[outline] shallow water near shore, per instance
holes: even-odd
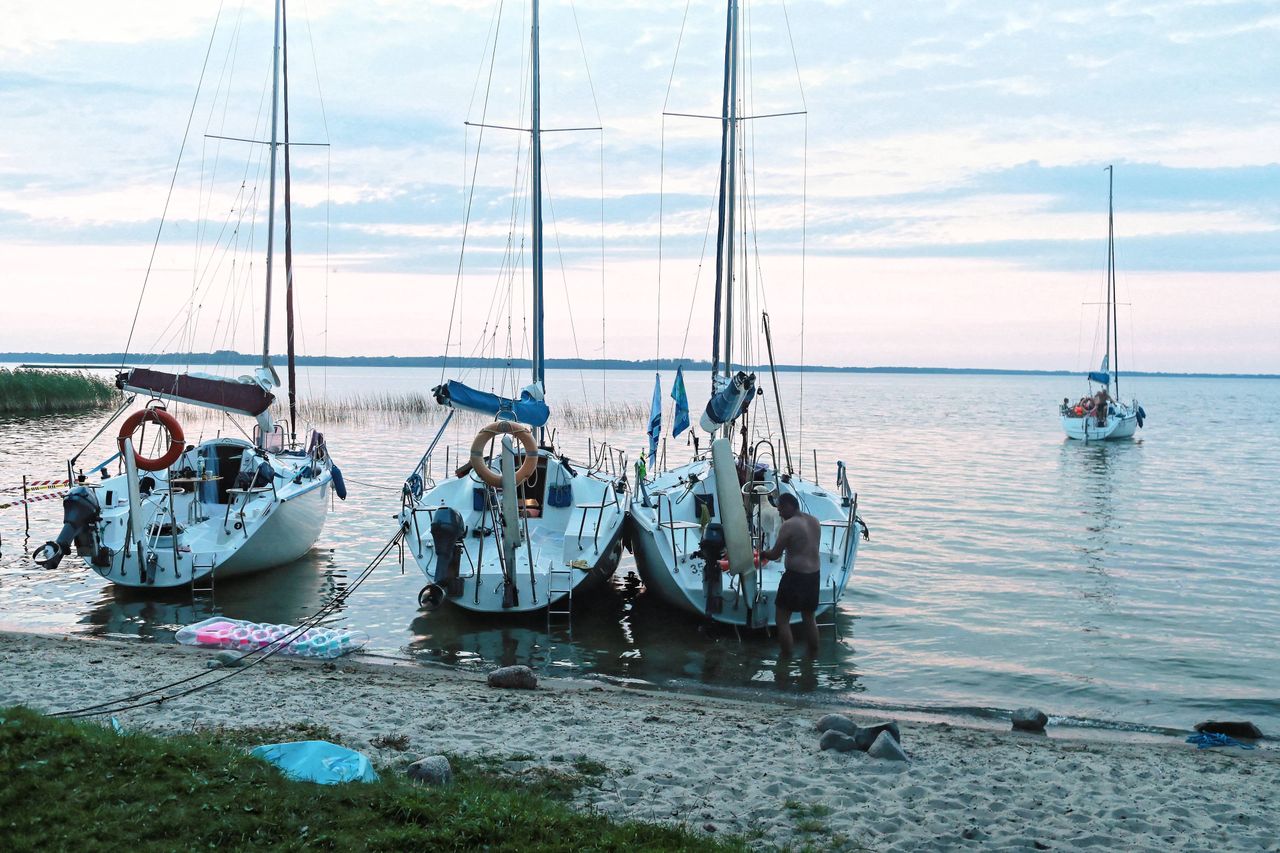
[[[804,378],[804,428],[789,414],[792,460],[812,479],[816,449],[819,480],[832,485],[836,459],[847,461],[873,539],[863,546],[834,631],[827,629],[817,662],[778,662],[774,642],[709,628],[668,609],[642,590],[626,557],[612,589],[549,630],[545,618],[478,620],[451,608],[420,613],[415,596],[424,581],[411,559],[384,561],[330,621],[369,632],[376,652],[470,668],[522,662],[550,675],[596,676],[645,685],[708,688],[978,716],[1031,703],[1078,726],[1185,728],[1207,717],[1252,719],[1266,731],[1280,731],[1280,427],[1280,381],[1155,378],[1127,379],[1124,396],[1136,395],[1150,415],[1135,441],[1087,445],[1063,439],[1055,403],[1084,390],[1075,377],[857,375],[813,374]],[[0,623],[17,629],[171,641],[176,628],[218,612],[255,621],[298,622],[356,577],[394,532],[400,484],[437,428],[426,419],[375,415],[321,424],[350,488],[350,500],[337,505],[315,550],[293,565],[218,587],[211,598],[117,590],[72,560],[48,572],[24,556],[59,530],[62,510],[56,500],[31,505],[31,536],[24,538],[22,507],[0,510]],[[65,460],[92,437],[104,413],[41,419],[0,419],[0,490],[33,478],[65,477]],[[313,396],[375,391],[427,391],[440,380],[439,370],[331,368],[305,370],[299,386]],[[552,402],[646,402],[653,391],[651,372],[551,371]],[[644,441],[644,424],[623,424],[592,436],[636,453]],[[189,438],[227,428],[226,422],[183,414]],[[82,458],[92,465],[112,452],[111,429]],[[791,410],[800,411],[798,374],[780,377]],[[559,440],[572,457],[586,456],[586,436],[568,438],[562,428]],[[667,444],[673,464],[686,453],[683,440]],[[469,441],[471,429],[462,427],[450,440]]]

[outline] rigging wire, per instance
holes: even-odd
[[[125,348],[122,353],[121,370],[125,366],[149,280],[169,206],[172,199],[178,173],[199,98],[199,94],[213,46],[224,4],[220,1],[213,28],[201,68],[196,90],[173,172],[147,266]]]

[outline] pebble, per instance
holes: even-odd
[[[442,755],[433,755],[421,759],[409,765],[406,771],[408,776],[412,779],[429,785],[440,786],[449,785],[452,781],[452,771],[448,759]]]
[[[1012,715],[1012,727],[1016,730],[1038,732],[1043,732],[1048,722],[1048,717],[1043,711],[1032,707],[1026,707],[1015,710]]]
[[[236,667],[241,665],[241,659],[242,655],[238,652],[226,650],[218,653],[214,658],[220,665],[228,667]]]
[[[817,721],[817,728],[818,732],[835,731],[850,735],[854,735],[858,730],[858,726],[846,716],[839,714],[826,714]]]
[[[1197,732],[1222,734],[1236,738],[1259,739],[1264,737],[1260,729],[1253,723],[1249,721],[1205,721],[1194,726]]]
[[[537,677],[527,665],[517,665],[499,668],[490,672],[487,680],[490,687],[514,689],[537,689]]]
[[[848,752],[857,748],[857,741],[853,736],[834,730],[828,730],[822,734],[819,743],[820,749],[824,751],[826,750],[833,749],[839,752]]]
[[[886,730],[880,733],[867,751],[869,756],[884,760],[903,762],[907,762],[908,758],[897,740],[890,731]]]

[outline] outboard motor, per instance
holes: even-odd
[[[696,555],[704,559],[703,581],[707,616],[722,613],[723,603],[723,572],[720,567],[720,560],[724,557],[726,546],[724,531],[720,523],[713,522],[706,525],[699,543],[699,549]]]
[[[446,595],[456,597],[463,593],[463,582],[459,574],[464,538],[468,532],[460,513],[449,507],[443,507],[435,512],[430,528],[436,555],[435,583],[429,586],[419,597],[426,609],[435,609]]]
[[[48,542],[33,553],[33,560],[46,569],[57,568],[63,557],[69,554],[73,541],[79,555],[93,561],[95,565],[110,565],[110,554],[99,545],[96,525],[100,518],[100,506],[96,494],[88,487],[81,485],[73,488],[64,499],[64,525],[56,541]]]

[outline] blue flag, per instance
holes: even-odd
[[[651,463],[656,459],[657,448],[661,430],[662,408],[660,374],[655,373],[655,385],[653,395],[648,432],[649,438],[649,456]]]
[[[672,437],[676,437],[690,426],[690,419],[688,399],[682,372],[682,367],[678,366],[670,397],[675,401],[675,407]]]

